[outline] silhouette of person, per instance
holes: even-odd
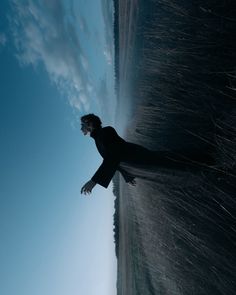
[[[122,167],[121,163],[126,163],[130,165],[152,165],[163,168],[172,169],[185,169],[184,158],[168,151],[152,151],[140,145],[125,141],[124,139],[119,136],[114,128],[110,126],[102,127],[102,123],[99,117],[93,114],[89,114],[81,117],[81,130],[84,135],[90,134],[90,135],[95,141],[96,146],[100,154],[103,158],[103,162],[92,177],[81,189],[81,193],[90,194],[95,185],[98,184],[106,188],[107,188],[116,171],[119,171],[127,184],[136,185],[135,176],[131,174]],[[200,156],[195,157],[195,161],[201,161]]]

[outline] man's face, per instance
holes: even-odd
[[[81,122],[81,131],[82,131],[84,135],[86,135],[90,132],[92,131],[92,123],[90,122]]]

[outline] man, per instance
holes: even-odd
[[[124,179],[128,184],[135,185],[135,177],[128,172],[122,167],[122,163],[132,167],[136,165],[145,166],[155,166],[159,168],[179,170],[193,169],[201,167],[205,167],[212,164],[212,158],[205,153],[197,152],[190,152],[192,153],[182,151],[179,153],[167,151],[152,151],[137,144],[131,143],[126,141],[118,135],[114,128],[110,126],[102,127],[102,123],[99,117],[93,114],[89,114],[81,117],[81,130],[85,135],[89,134],[95,141],[95,143],[99,152],[103,158],[103,162],[91,179],[81,188],[81,193],[90,194],[95,185],[98,184],[106,188],[107,188],[116,171],[119,171],[122,175]]]
[[[103,162],[94,175],[81,189],[81,193],[87,194],[92,192],[92,190],[97,183],[106,188],[107,188],[110,182],[116,171],[116,170],[120,172],[124,178],[126,182],[134,186],[136,183],[134,179],[135,177],[130,174],[119,166],[120,161],[125,157],[122,157],[122,147],[127,143],[116,133],[115,129],[109,126],[102,128],[102,124],[100,118],[93,114],[89,114],[81,117],[81,130],[85,135],[89,134],[95,141],[95,143],[99,152],[103,158]]]

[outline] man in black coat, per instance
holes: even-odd
[[[120,172],[124,178],[126,182],[134,186],[136,183],[134,179],[135,177],[130,174],[124,169],[119,166],[119,164],[124,158],[128,158],[129,150],[127,147],[127,142],[119,136],[113,127],[109,126],[102,128],[100,118],[93,114],[89,114],[81,117],[81,130],[86,136],[89,132],[91,136],[95,141],[95,143],[100,154],[103,158],[103,162],[98,169],[91,179],[82,187],[81,192],[86,194],[91,192],[93,188],[97,183],[106,188],[107,188],[116,171]]]
[[[89,132],[91,136],[95,141],[95,143],[99,152],[103,158],[103,162],[90,180],[82,187],[81,192],[85,194],[90,193],[95,185],[98,184],[106,188],[107,188],[116,171],[120,172],[126,182],[132,185],[136,185],[135,176],[132,175],[122,167],[122,163],[130,165],[142,165],[146,166],[153,165],[160,168],[175,169],[179,169],[183,170],[184,168],[183,162],[179,161],[181,159],[166,151],[152,151],[139,145],[132,143],[126,141],[118,135],[114,128],[110,126],[102,127],[100,118],[93,114],[89,114],[81,117],[81,130],[86,136]]]

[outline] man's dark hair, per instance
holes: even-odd
[[[88,114],[81,117],[81,122],[92,122],[94,127],[96,128],[101,127],[102,123],[99,117],[93,114]]]

